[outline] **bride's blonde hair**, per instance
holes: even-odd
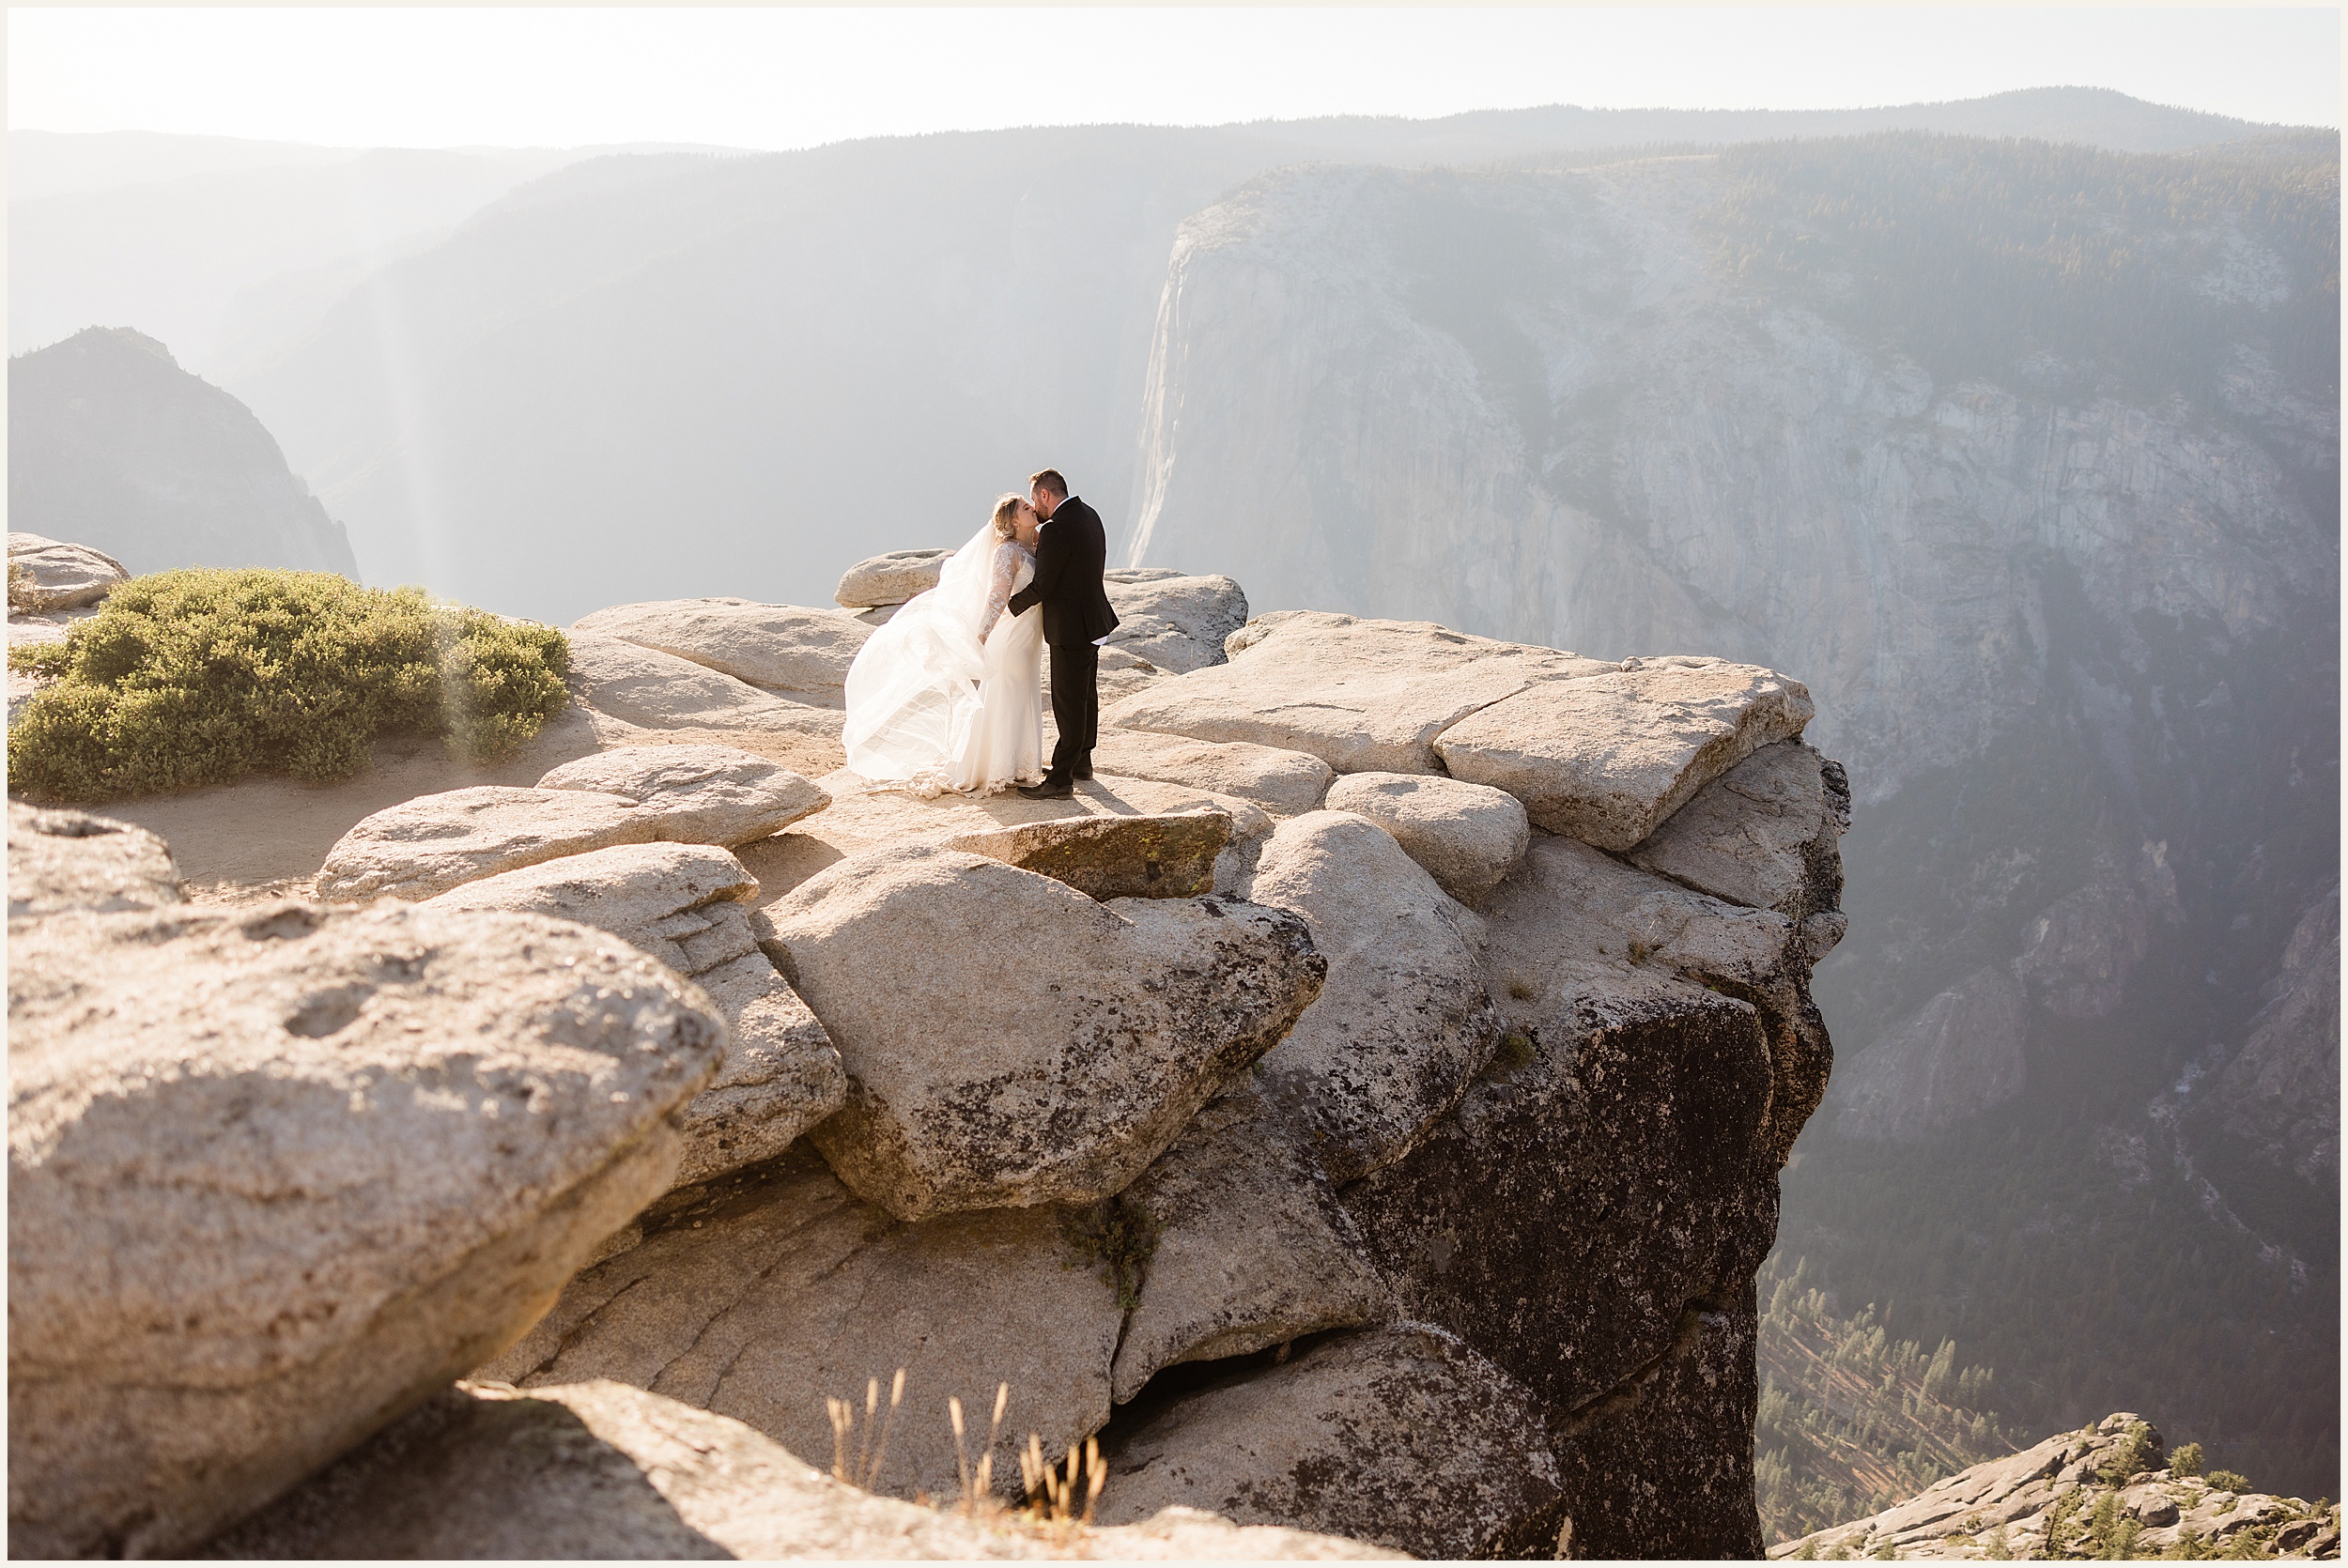
[[[1017,512],[1025,498],[1015,494],[1007,493],[999,498],[991,518],[993,531],[999,540],[1010,540],[1015,537]]]

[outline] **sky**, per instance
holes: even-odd
[[[564,146],[654,141],[784,149],[869,135],[1109,121],[1183,125],[1353,113],[1422,116],[1564,102],[1592,107],[1839,108],[1953,100],[2027,86],[2082,85],[2258,121],[2340,126],[2339,8],[26,8],[7,12],[10,129],[173,131],[352,146]]]

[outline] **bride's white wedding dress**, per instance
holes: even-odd
[[[1043,640],[1040,606],[1015,617],[1004,613],[1007,600],[1032,580],[1035,558],[1014,541],[998,540],[989,526],[961,549],[944,567],[937,586],[908,602],[865,642],[847,675],[844,740],[849,768],[866,779],[933,795],[948,791],[981,792],[1042,776],[1041,668]]]

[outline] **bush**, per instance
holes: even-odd
[[[432,603],[419,589],[367,590],[332,574],[193,568],[140,576],[115,589],[96,616],[75,624],[63,641],[10,651],[10,663],[54,679],[27,703],[8,742],[11,789],[39,799],[88,802],[236,780],[259,772],[325,782],[362,771],[379,734],[437,734],[463,760],[491,761],[513,755],[565,700],[568,642],[551,626],[509,623],[478,609]]]
[[[2099,1478],[2108,1485],[2123,1485],[2130,1476],[2147,1468],[2153,1456],[2154,1447],[2150,1428],[2141,1422],[2129,1423],[2122,1441],[2109,1451],[2099,1471]]]
[[[2187,1442],[2171,1453],[2169,1467],[2174,1476],[2188,1477],[2201,1475],[2204,1460],[2202,1446],[2197,1442]]]
[[[2239,1494],[2251,1491],[2251,1484],[2247,1477],[2237,1472],[2221,1468],[2209,1471],[2203,1478],[2209,1486],[2216,1490],[2232,1492]]]

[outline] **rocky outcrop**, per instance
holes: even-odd
[[[1229,662],[1166,682],[1104,708],[1103,725],[1183,735],[1197,740],[1249,743],[1316,755],[1339,773],[1375,771],[1425,774],[1444,771],[1434,750],[1434,738],[1473,713],[1537,683],[1599,673],[1615,667],[1549,650],[1465,636],[1431,623],[1365,621],[1343,615],[1288,610],[1257,618],[1227,640]]]
[[[1900,1142],[1920,1140],[1954,1123],[2011,1099],[2022,1092],[2026,1080],[2027,1019],[2023,992],[2000,968],[1985,967],[1935,997],[1916,1015],[1880,1040],[1855,1054],[1838,1081],[1835,1129],[1842,1136]]]
[[[211,1544],[204,1555],[215,1558],[523,1558],[961,1560],[1065,1557],[1077,1550],[1092,1560],[1360,1560],[1390,1555],[1360,1543],[1173,1510],[1137,1526],[1069,1533],[1002,1514],[947,1513],[876,1496],[831,1478],[745,1423],[610,1380],[521,1390],[468,1382],[436,1397],[320,1476]]]
[[[850,1077],[846,1105],[812,1133],[814,1144],[857,1193],[904,1219],[994,1207],[1094,1201],[1119,1192],[1172,1142],[1197,1109],[1277,1042],[1318,992],[1327,966],[1293,915],[1214,899],[1097,901],[1062,884],[979,856],[911,845],[852,859],[823,872],[770,906],[768,948],[823,1021]]]
[[[2337,884],[2306,911],[2296,924],[2247,1044],[2218,1073],[2208,1114],[2262,1161],[2312,1184],[2332,1178],[2339,1171],[2340,969],[2340,896]]]
[[[1120,622],[1107,645],[1134,655],[1166,672],[1180,674],[1226,661],[1225,639],[1249,620],[1247,600],[1236,580],[1221,576],[1195,576],[1162,568],[1113,568],[1104,575],[1104,585]]]
[[[12,616],[19,612],[41,614],[93,606],[103,599],[131,575],[119,561],[85,545],[64,543],[29,532],[11,531],[8,536],[8,607]]]
[[[478,1374],[532,1387],[609,1377],[745,1422],[803,1457],[833,1452],[825,1398],[851,1399],[861,1408],[869,1379],[880,1379],[884,1407],[895,1369],[905,1369],[905,1391],[873,1489],[897,1497],[958,1495],[960,1468],[945,1402],[956,1395],[967,1410],[990,1410],[999,1382],[1012,1386],[1005,1430],[1016,1444],[1033,1431],[1055,1459],[1108,1419],[1111,1369],[1121,1316],[1117,1298],[1065,1214],[1046,1207],[996,1208],[905,1224],[855,1196],[805,1145],[781,1161],[671,1196],[642,1216],[641,1243],[581,1272],[537,1328]],[[1002,1454],[994,1468],[996,1486],[1016,1491],[1017,1468]]]
[[[2341,1544],[2338,1506],[2224,1488],[2192,1470],[2173,1469],[2162,1434],[2132,1413],[2121,1412],[2010,1456],[1964,1468],[1892,1509],[1769,1547],[1770,1559],[1860,1558],[1908,1559],[2104,1557],[2339,1558]]]
[[[1113,1365],[1113,1397],[1120,1405],[1133,1399],[1166,1366],[1240,1357],[1326,1330],[1382,1321],[1396,1315],[1393,1296],[1371,1263],[1358,1231],[1312,1157],[1252,1082],[1242,1082],[1210,1103],[1177,1141],[1120,1196],[1120,1207],[1148,1243],[1148,1255]]]
[[[1492,703],[1442,731],[1435,747],[1453,776],[1507,790],[1521,798],[1535,823],[1609,851],[1626,851],[1645,840],[1705,785],[1761,746],[1799,737],[1814,712],[1805,688],[1769,670],[1711,658],[1627,659],[1618,670],[1567,681],[1543,683]]]
[[[1450,899],[1383,828],[1352,813],[1321,810],[1281,823],[1267,842],[1247,892],[1256,901],[1301,915],[1329,969],[1318,997],[1258,1068],[1265,1093],[1301,1124],[1323,1170],[1336,1182],[1352,1180],[1406,1154],[1450,1107],[1499,1047],[1502,1030],[1479,968],[1474,916]]]
[[[1331,785],[1325,801],[1330,809],[1363,815],[1380,825],[1454,898],[1473,908],[1513,869],[1530,843],[1529,822],[1523,804],[1502,790],[1439,776],[1369,773],[1349,775]]]
[[[689,661],[749,684],[803,702],[840,707],[847,671],[872,627],[841,611],[757,603],[736,598],[709,598],[626,605],[598,610],[573,623],[573,630],[613,638]]]
[[[185,566],[277,567],[359,575],[346,532],[288,466],[273,437],[238,398],[180,368],[163,345],[130,329],[92,327],[9,361],[9,516],[14,526],[75,540],[138,573]]]
[[[668,1184],[680,1152],[671,1117],[717,1068],[725,1030],[687,986],[610,940],[549,919],[387,908],[346,912],[286,902],[239,913],[181,907],[14,921],[10,935],[10,1551],[17,1556],[174,1555],[276,1494],[520,1334],[595,1245]]]
[[[2090,884],[2056,901],[2031,922],[2025,935],[2023,950],[2013,965],[2015,976],[2050,1013],[2067,1019],[2093,1019],[2109,1014],[2123,1000],[2130,974],[2145,957],[2158,925],[2182,922],[2173,872],[2167,865],[2166,843],[2144,844],[2132,877],[2106,862]]]
[[[1194,898],[1213,891],[1216,861],[1231,839],[1231,819],[1219,811],[1060,818],[991,831],[963,834],[946,841],[944,848],[985,856],[1063,883],[1099,900],[1119,898]]]
[[[692,660],[603,634],[579,630],[569,634],[571,691],[581,706],[626,724],[658,730],[699,730],[805,735],[837,740],[842,719],[837,711],[787,699]]]
[[[351,828],[331,851],[317,877],[318,895],[329,899],[355,899],[385,895],[418,901],[482,878],[614,846],[659,841],[738,845],[768,836],[828,804],[829,794],[802,777],[755,755],[720,746],[626,746],[576,760],[546,774],[534,789],[486,785],[418,797],[373,814]]]
[[[1319,808],[1335,775],[1329,765],[1310,754],[1245,743],[1215,743],[1149,731],[1104,728],[1094,753],[1095,767],[1105,774],[1184,785],[1245,800],[1276,816],[1293,815]]]
[[[82,812],[37,808],[11,800],[8,805],[7,850],[8,920],[76,911],[98,913],[156,908],[182,902],[178,872],[167,844],[157,836],[128,823]]]
[[[1173,1396],[1120,1435],[1106,1453],[1115,1478],[1103,1499],[1103,1517],[1113,1523],[1137,1519],[1169,1504],[1204,1508],[1245,1523],[1322,1521],[1326,1527],[1432,1560],[1552,1554],[1559,1491],[1555,1463],[1541,1446],[1523,1441],[1539,1420],[1533,1403],[1511,1379],[1455,1336],[1424,1325],[1407,1324],[1332,1338],[1247,1377]]]
[[[626,797],[585,791],[479,786],[415,799],[376,813],[354,826],[331,851],[317,879],[317,896],[330,900],[357,900],[384,896],[420,901],[473,880],[617,845],[652,842],[658,838],[656,815]]]
[[[622,796],[653,814],[658,820],[660,838],[675,842],[740,845],[775,833],[830,804],[822,788],[756,754],[718,746],[682,745],[616,747],[564,763],[538,778],[539,790],[573,790]]]
[[[674,1180],[680,1186],[781,1154],[799,1135],[842,1106],[847,1086],[840,1057],[816,1018],[760,950],[748,903],[759,887],[733,854],[716,847],[649,844],[588,853],[477,881],[426,900],[435,909],[526,913],[558,917],[608,931],[700,985],[728,1024],[729,1047],[718,1076],[680,1113],[685,1146]]]
[[[835,601],[845,608],[859,609],[896,606],[935,586],[946,561],[955,553],[950,548],[923,548],[889,552],[857,562],[842,575],[835,592]]]
[[[1777,911],[1799,923],[1838,908],[1843,888],[1838,841],[1850,823],[1851,793],[1843,769],[1797,741],[1764,746],[1707,784],[1630,853],[1631,863],[1729,901]]]

